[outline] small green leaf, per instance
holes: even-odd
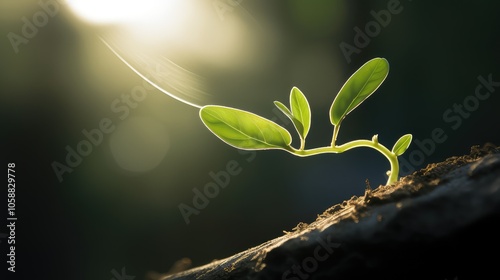
[[[221,106],[210,105],[200,108],[200,118],[210,131],[226,143],[237,148],[251,150],[278,149],[287,149],[291,143],[292,139],[290,133],[284,128],[269,120],[249,112],[237,109]]]
[[[292,114],[301,124],[303,126],[299,129],[296,124],[296,128],[301,138],[305,140],[309,131],[311,123],[311,112],[309,104],[305,96],[297,87],[293,87],[290,94],[290,106]]]
[[[291,120],[293,120],[293,116],[289,109],[282,103],[278,101],[274,101],[275,106],[282,112]]]
[[[400,156],[401,155],[407,150],[411,143],[412,139],[412,135],[411,134],[408,134],[404,135],[397,141],[392,149],[392,154],[393,152],[396,156]]]
[[[293,116],[289,109],[282,103],[278,101],[274,101],[274,103],[278,109],[284,113],[292,122],[298,133],[301,139],[303,139],[302,137],[301,131],[303,131],[303,126],[297,118]]]
[[[380,86],[387,76],[389,71],[389,64],[387,60],[383,58],[374,58],[363,65],[348,79],[339,92],[334,100],[330,109],[330,120],[333,125],[338,126],[345,117],[349,113],[358,106],[374,92]]]

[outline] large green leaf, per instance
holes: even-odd
[[[309,104],[305,96],[297,87],[293,87],[290,94],[290,107],[292,115],[298,120],[302,126],[299,130],[296,124],[296,128],[301,138],[305,140],[309,131],[311,124],[311,112]]]
[[[345,117],[349,113],[358,106],[375,91],[380,86],[387,76],[389,71],[389,64],[387,60],[383,58],[374,58],[363,65],[348,79],[339,92],[334,100],[330,109],[330,120],[333,125],[338,126]]]
[[[412,139],[412,135],[410,134],[405,134],[407,135],[403,135],[395,144],[392,149],[392,154],[393,152],[396,156],[400,156],[401,155],[407,150],[411,143]]]
[[[290,133],[284,128],[269,120],[249,112],[237,109],[221,106],[209,105],[200,108],[200,117],[202,121],[212,133],[228,144],[237,148],[251,150],[274,149],[286,149],[291,143],[292,139]]]

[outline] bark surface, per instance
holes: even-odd
[[[179,272],[174,271],[167,275],[158,275],[153,278],[162,280],[211,279],[288,279],[292,280],[319,279],[473,279],[489,274],[498,278],[498,259],[500,230],[497,225],[500,220],[500,148],[491,144],[487,144],[482,147],[473,146],[469,155],[448,158],[443,162],[432,164],[401,179],[393,185],[381,186],[373,190],[368,188],[362,197],[354,197],[328,209],[310,224],[300,223],[289,233],[224,259],[214,261],[206,265]]]

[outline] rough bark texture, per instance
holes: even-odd
[[[425,168],[403,178],[395,184],[367,190],[363,197],[354,197],[328,209],[311,224],[300,223],[292,232],[225,259],[214,261],[207,265],[155,278],[164,280],[205,279],[409,279],[471,279],[489,273],[495,278],[499,278],[497,270],[500,231],[497,226],[500,219],[500,148],[488,143],[482,147],[473,146],[469,155],[449,158],[443,162],[429,165]]]

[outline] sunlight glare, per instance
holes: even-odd
[[[115,24],[139,22],[159,16],[169,10],[174,10],[175,6],[182,5],[183,0],[167,0],[165,1],[149,0],[136,1],[132,0],[65,0],[74,13],[82,19],[95,24]],[[175,12],[170,15],[175,17]]]
[[[145,0],[141,1],[119,0],[66,0],[77,17],[88,24],[116,56],[146,81],[161,91],[191,106],[200,107],[214,98],[209,92],[210,78],[220,78],[219,73],[239,71],[241,72],[252,71],[253,67],[258,67],[259,62],[265,62],[265,54],[268,49],[263,49],[268,38],[266,33],[262,33],[263,29],[242,5],[226,10],[223,18],[211,1],[187,0]]]

